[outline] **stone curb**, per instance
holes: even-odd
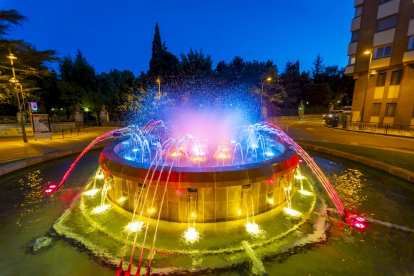
[[[352,130],[340,128],[332,127],[327,125],[323,125],[324,127],[336,130],[346,131],[350,132],[363,133],[368,134],[379,135],[393,137],[406,138],[410,139],[414,139],[414,136],[407,136],[403,135],[389,134],[373,132],[369,132],[357,130]]]
[[[15,162],[4,166],[0,167],[0,176],[6,175],[7,174],[27,167],[54,159],[70,155],[73,154],[80,153],[87,147],[80,147],[82,148],[78,148],[64,151],[53,152],[55,153],[50,153],[40,156],[30,158],[20,161]],[[110,143],[111,142],[107,142],[102,144],[96,145],[95,146],[91,148],[91,150],[96,149],[100,149]]]
[[[318,146],[311,145],[303,143],[298,143],[301,147],[305,149],[328,154],[346,159],[366,165],[371,167],[388,173],[392,175],[396,176],[412,183],[414,183],[414,172],[401,168],[388,164],[381,162],[368,158],[340,151]]]

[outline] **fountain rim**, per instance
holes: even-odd
[[[290,148],[288,144],[275,135],[275,142],[279,143],[284,147],[284,151],[279,155],[273,158],[263,161],[246,164],[230,166],[214,167],[197,166],[191,167],[173,166],[173,169],[169,166],[164,166],[164,171],[168,171],[171,169],[172,172],[195,173],[203,173],[201,172],[212,173],[231,172],[243,170],[257,169],[285,162],[294,157],[296,157],[296,152]],[[111,143],[104,147],[101,153],[101,159],[107,159],[125,166],[127,166],[139,169],[143,169],[147,170],[150,169],[151,164],[138,162],[125,159],[116,154],[124,149],[121,149],[123,142],[130,139],[123,139]],[[163,165],[157,165],[156,170],[160,169]],[[154,168],[154,164],[151,169],[152,171]]]

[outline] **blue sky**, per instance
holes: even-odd
[[[309,70],[315,57],[320,53],[324,59],[325,65],[347,66],[347,48],[351,38],[350,27],[354,12],[353,1],[345,0],[297,0],[291,1],[269,0],[238,0],[203,0],[182,1],[178,0],[120,0],[116,1],[102,0],[64,0],[60,1],[52,0],[0,0],[1,9],[15,9],[29,18],[28,22],[12,31],[8,38],[25,40],[35,45],[39,50],[54,49],[61,55],[75,55],[78,48],[98,72],[114,69],[128,69],[137,74],[148,69],[155,23],[158,22],[162,38],[171,52],[177,55],[188,52],[191,47],[196,50],[202,49],[204,53],[210,55],[215,63],[221,60],[228,62],[237,55],[246,60],[273,60],[281,70],[288,61],[300,60],[301,70]]]

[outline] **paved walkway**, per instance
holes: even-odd
[[[0,138],[0,166],[17,161],[34,157],[45,156],[43,155],[84,148],[93,140],[97,137],[115,129],[111,127],[92,127],[81,129],[81,133],[73,132],[72,135],[66,134],[64,138],[62,137],[62,133],[56,133],[52,134],[52,139],[43,139],[35,141],[33,137],[28,137],[28,143],[23,143],[23,137]]]

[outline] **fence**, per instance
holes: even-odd
[[[374,123],[352,122],[348,122],[339,120],[338,124],[338,128],[345,129],[351,131],[356,131],[370,133],[389,135],[397,135],[401,136],[414,137],[414,125],[391,124],[379,123]],[[324,124],[332,126],[332,123],[327,122]]]

